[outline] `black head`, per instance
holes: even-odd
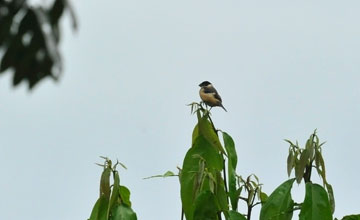
[[[201,87],[207,86],[211,84],[209,81],[204,81],[200,84],[198,85]]]

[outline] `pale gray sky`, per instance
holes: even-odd
[[[58,84],[46,79],[30,93],[24,85],[12,89],[10,73],[0,77],[0,170],[2,178],[0,182],[0,219],[18,220],[25,219],[36,220],[40,219],[69,220],[87,219],[97,198],[101,168],[93,163],[102,161],[98,156],[107,156],[127,164],[128,170],[120,170],[121,180],[132,192],[133,207],[140,220],[165,220],[180,219],[181,205],[177,178],[145,180],[141,178],[171,170],[176,171],[176,166],[181,166],[184,155],[190,146],[192,129],[197,121],[186,104],[199,100],[198,85],[203,80],[210,80],[222,95],[227,114],[221,109],[213,109],[213,119],[216,126],[230,134],[234,139],[239,156],[238,173],[245,176],[255,172],[264,185],[264,191],[270,193],[286,179],[286,159],[289,146],[282,140],[286,138],[304,143],[312,131],[317,128],[321,139],[328,142],[323,148],[327,169],[328,181],[333,184],[336,202],[336,217],[360,212],[358,201],[360,195],[358,171],[360,106],[360,26],[359,1],[262,1],[180,1],[158,0],[110,1],[78,0],[73,2],[80,24],[79,33],[71,34],[69,17],[61,24],[64,32],[61,48],[64,57],[65,71]],[[294,186],[295,200],[301,203],[303,188]]]

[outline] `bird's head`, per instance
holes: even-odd
[[[210,85],[212,84],[208,81],[204,81],[200,84],[198,85],[201,87],[205,87],[209,85]]]

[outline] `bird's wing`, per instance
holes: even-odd
[[[219,94],[217,92],[216,94],[215,92],[214,97],[220,101],[221,103],[222,101],[222,100]]]
[[[214,98],[220,101],[221,102],[222,100],[216,89],[213,87],[204,87],[204,93],[211,94],[209,93],[213,94]]]
[[[213,87],[203,87],[204,89],[204,93],[217,93],[216,89]]]

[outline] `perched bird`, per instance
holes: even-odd
[[[198,85],[201,87],[201,88],[199,92],[201,98],[203,102],[207,105],[211,107],[217,106],[222,107],[227,113],[227,111],[223,105],[222,104],[222,100],[220,96],[217,91],[209,81],[205,81]]]

